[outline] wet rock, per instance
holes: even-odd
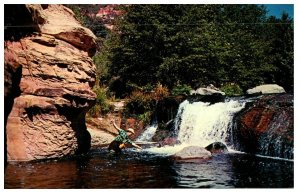
[[[215,142],[211,144],[204,148],[207,150],[211,152],[212,153],[224,153],[228,152],[227,146],[221,142]]]
[[[166,123],[175,118],[180,104],[182,102],[186,99],[186,96],[179,96],[175,97],[168,97],[161,100],[157,102],[155,114],[157,118],[157,122],[160,123]]]
[[[189,146],[182,149],[182,150],[178,152],[173,155],[172,156],[173,159],[177,160],[181,160],[198,159],[208,159],[212,157],[211,153],[204,148],[199,146]]]
[[[36,28],[36,33],[27,34],[14,41],[8,39],[5,43],[5,69],[9,69],[16,64],[21,67],[12,67],[19,70],[10,70],[15,77],[13,79],[19,80],[17,85],[9,81],[9,74],[7,77],[5,87],[8,91],[13,87],[13,93],[17,93],[11,108],[11,110],[5,106],[6,110],[9,114],[6,125],[7,147],[7,155],[9,161],[23,161],[40,159],[55,158],[73,154],[87,152],[91,144],[91,136],[86,127],[85,122],[85,114],[95,102],[96,95],[92,90],[96,76],[96,69],[90,56],[90,51],[94,49],[95,45],[95,36],[87,29],[81,26],[75,18],[73,13],[61,5],[50,5],[42,7],[42,5],[26,5],[23,9],[29,9],[31,20]],[[4,102],[9,102],[6,97]],[[21,13],[16,15],[22,17]],[[70,34],[65,36],[59,34]]]
[[[159,127],[152,138],[152,141],[159,142],[160,142],[167,138],[173,137],[173,136],[172,132],[171,132],[167,130],[159,130]]]
[[[160,147],[159,144],[160,143],[154,142],[135,142],[135,143],[144,149],[148,148],[159,147]],[[126,147],[131,148],[135,148],[135,147],[129,144],[126,144]]]
[[[162,123],[158,124],[158,127],[153,137],[152,138],[153,141],[161,143],[162,142],[166,139],[169,138],[176,138],[175,133],[174,122],[174,118],[166,123]]]
[[[233,134],[233,143],[238,150],[251,153],[263,155],[284,158],[293,159],[294,155],[294,118],[293,95],[285,94],[280,94],[276,95],[267,95],[262,97],[249,105],[238,114],[235,119],[235,126]]]
[[[173,137],[168,137],[163,140],[159,142],[159,145],[160,147],[168,145],[169,146],[173,146],[180,143],[180,142],[177,138]]]
[[[215,93],[217,94],[207,95],[191,95],[187,97],[187,99],[190,103],[202,101],[200,102],[207,102],[211,104],[214,104],[220,102],[224,102],[225,98],[225,96]]]

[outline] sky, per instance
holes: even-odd
[[[268,16],[271,16],[272,15],[278,18],[280,18],[282,13],[284,12],[288,13],[288,15],[292,18],[294,18],[294,5],[292,4],[264,4],[269,12],[268,11]]]

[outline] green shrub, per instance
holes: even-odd
[[[189,95],[191,90],[193,89],[189,86],[185,84],[181,85],[179,85],[181,84],[177,85],[173,88],[171,93],[176,96],[177,95]]]
[[[96,117],[102,114],[102,115],[106,114],[111,111],[112,107],[112,105],[110,105],[109,100],[107,96],[107,89],[102,87],[96,87],[93,89],[96,94],[96,102],[95,106],[94,106],[90,109],[89,114],[94,117]]]
[[[239,86],[239,85],[231,83],[232,84],[227,84],[221,87],[220,90],[224,92],[226,92],[224,93],[228,96],[239,96],[243,95],[243,91]]]
[[[138,117],[137,118],[145,123],[150,123],[151,119],[152,112],[150,111],[146,111],[145,113],[138,115]]]

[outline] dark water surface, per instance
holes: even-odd
[[[174,161],[167,157],[145,152],[138,152],[127,150],[122,154],[118,156],[110,155],[106,149],[92,150],[88,155],[72,157],[67,159],[25,163],[9,163],[5,168],[5,179],[4,188],[106,188],[236,188],[294,188],[294,162],[253,156],[252,155],[232,153],[215,155],[211,160],[183,162]]]

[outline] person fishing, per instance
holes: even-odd
[[[122,149],[126,147],[126,144],[130,144],[135,147],[139,149],[143,149],[141,147],[133,142],[129,139],[128,134],[129,136],[133,134],[134,134],[134,130],[132,128],[128,128],[127,131],[127,132],[124,130],[120,128],[116,125],[114,121],[112,121],[113,126],[117,129],[119,133],[115,138],[109,145],[108,149],[110,152],[113,151],[116,153],[121,153]]]

